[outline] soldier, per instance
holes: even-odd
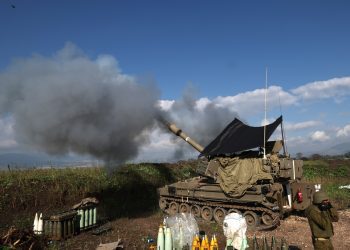
[[[306,214],[310,227],[312,235],[312,239],[315,250],[332,250],[334,249],[331,241],[331,237],[335,234],[334,233],[332,222],[335,222],[339,220],[338,214],[335,208],[333,208],[326,193],[320,191],[313,194],[313,203],[306,210]]]

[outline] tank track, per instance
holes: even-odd
[[[197,205],[201,207],[206,206],[208,206],[214,208],[218,208],[216,207],[227,209],[225,210],[234,209],[245,212],[248,211],[265,213],[269,215],[273,218],[273,220],[271,224],[267,225],[264,224],[255,226],[254,230],[260,231],[265,230],[271,229],[279,225],[280,223],[280,214],[279,212],[275,212],[270,209],[263,207],[258,207],[248,206],[233,204],[225,204],[217,202],[206,202],[184,198],[174,198],[166,196],[162,196],[159,198],[163,198],[167,201],[168,205],[171,202],[177,202],[178,204],[185,203],[189,205]],[[161,209],[166,213],[168,213],[166,208],[165,208]],[[258,214],[259,218],[261,217]]]

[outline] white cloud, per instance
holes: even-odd
[[[196,108],[201,111],[203,111],[206,107],[212,103],[212,101],[207,98],[200,98],[200,99],[196,101]]]
[[[256,89],[256,90],[244,92],[234,96],[228,96],[224,97],[220,96],[214,99],[213,101],[216,105],[226,107],[231,107],[231,109],[238,111],[242,114],[254,114],[258,112],[264,112],[265,89]],[[288,106],[296,104],[297,98],[291,94],[285,91],[279,86],[269,86],[267,93],[267,111],[275,107],[279,107],[280,102],[282,106]]]
[[[350,135],[350,124],[349,124],[344,127],[338,130],[336,136],[339,137],[346,137]]]
[[[310,140],[307,139],[307,137],[299,136],[293,136],[291,137],[286,137],[285,142],[286,142],[286,146],[288,150],[288,151],[296,153],[294,152],[306,151],[304,150],[308,147],[307,144],[308,144]]]
[[[261,122],[260,125],[263,126],[267,125],[271,123],[269,120],[270,119],[265,118],[267,119],[264,118]]]
[[[295,145],[298,144],[298,145],[307,142],[307,141],[306,137],[298,136],[294,136],[296,137],[290,137],[286,138],[286,143],[290,143]]]
[[[157,104],[158,106],[161,110],[166,111],[170,110],[175,101],[173,100],[159,100]]]
[[[308,128],[317,126],[321,124],[321,122],[319,121],[309,120],[311,121],[307,121],[296,123],[286,123],[284,127],[285,127],[285,129],[289,131],[300,130]]]
[[[309,83],[292,90],[292,93],[303,99],[319,99],[332,98],[336,98],[336,101],[340,101],[341,97],[350,95],[350,77],[344,77],[340,78],[335,78],[324,81],[318,81]]]
[[[318,99],[335,98],[335,101],[345,100],[350,93],[350,77],[338,78],[322,81],[308,83],[290,91],[283,90],[281,86],[269,86],[267,98],[268,99],[267,110],[268,112],[275,108],[279,108],[279,103],[285,107],[299,105],[298,101],[305,99]],[[323,149],[337,143],[332,134],[337,135],[338,139],[342,136],[350,136],[350,124],[337,130],[328,126],[326,131],[324,128],[326,121],[326,117],[312,118],[312,115],[309,120],[298,122],[285,122],[284,127],[287,132],[287,143],[288,149],[292,152],[311,152]],[[255,116],[259,112],[263,117],[264,107],[265,89],[255,89],[255,90],[243,92],[232,96],[220,96],[212,99],[204,98],[193,100],[192,106],[196,113],[201,114],[207,107],[211,106],[223,108],[238,112],[241,119],[245,120]],[[163,100],[161,105],[162,109],[171,112],[173,106],[177,101],[171,101]],[[173,148],[182,143],[180,140],[176,142],[172,141],[166,149],[173,153]],[[160,147],[163,143],[159,142],[153,142],[151,148],[157,152],[161,152]],[[187,125],[189,121],[198,119],[191,116],[186,116],[186,118],[182,117],[179,118],[186,120],[183,126]],[[318,131],[315,131],[307,136],[303,130],[312,128]],[[198,130],[203,128],[203,123],[200,123],[195,126]],[[270,123],[276,119],[269,117],[266,123]],[[303,109],[308,110],[303,106],[299,106],[299,112]],[[172,154],[167,151],[167,158]],[[195,131],[190,131],[191,136]],[[261,120],[261,126],[265,121]],[[291,138],[288,136],[290,131]],[[202,114],[207,116],[209,114]]]
[[[323,142],[329,140],[330,138],[326,133],[325,131],[317,131],[313,132],[310,136],[311,140],[317,142]]]
[[[260,127],[261,126],[267,125],[272,123],[277,119],[275,118],[265,118],[267,119],[263,118],[260,123]]]

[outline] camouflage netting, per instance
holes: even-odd
[[[258,180],[273,180],[271,174],[265,171],[263,167],[263,163],[261,158],[242,158],[236,157],[234,158],[219,158],[217,159],[220,164],[218,171],[218,175],[220,179],[220,185],[224,192],[229,195],[233,197],[240,197],[244,195],[246,190],[256,184]]]

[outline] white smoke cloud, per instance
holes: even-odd
[[[323,81],[318,81],[309,83],[301,86],[292,90],[292,93],[298,96],[299,98],[307,100],[316,99],[335,98],[337,99],[346,96],[350,95],[350,77],[343,77],[341,78],[335,78]]]

